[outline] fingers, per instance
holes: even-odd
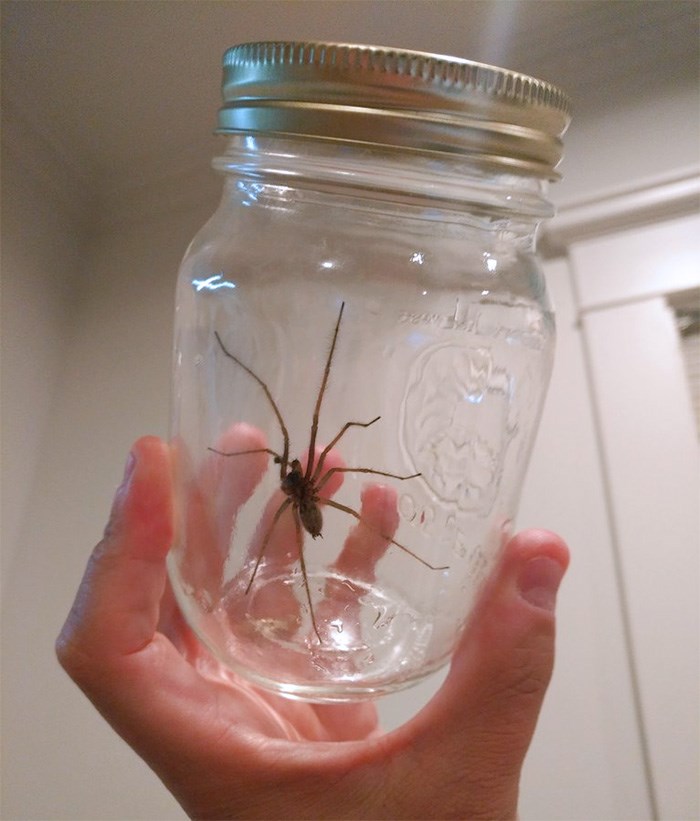
[[[71,611],[58,640],[57,649],[59,657],[64,664],[73,662],[75,654],[104,657],[108,655],[126,655],[141,650],[152,637],[157,625],[160,600],[166,581],[165,558],[173,538],[173,518],[170,464],[168,447],[160,440],[150,437],[139,440],[132,449],[122,483],[116,494],[109,522],[103,539],[94,550]]]
[[[415,719],[399,731],[409,734],[413,763],[424,753],[432,768],[424,781],[439,789],[458,780],[474,782],[473,794],[482,796],[497,795],[506,803],[499,806],[461,807],[459,812],[476,817],[514,817],[520,768],[532,737],[541,705],[551,676],[554,654],[554,609],[557,590],[568,563],[568,550],[560,538],[546,531],[527,531],[510,540],[466,627],[445,683],[433,700]],[[439,762],[429,751],[442,750]],[[489,784],[495,789],[483,790]]]
[[[263,450],[266,446],[265,434],[253,427],[241,422],[228,429],[216,444],[217,452],[210,452],[196,474],[187,462],[182,452],[176,452],[175,471],[179,473],[178,484],[183,490],[184,515],[181,524],[184,534],[185,547],[178,569],[184,581],[195,590],[207,595],[210,602],[215,603],[220,596],[224,564],[229,551],[231,534],[236,515],[240,507],[251,495],[264,474],[269,461],[269,455]],[[241,455],[222,455],[259,450]]]
[[[216,450],[226,454],[238,454],[242,451],[260,451],[228,456],[212,452],[203,465],[198,483],[203,496],[213,500],[213,514],[217,527],[219,542],[227,547],[233,520],[240,506],[250,497],[266,471],[270,460],[269,454],[264,449],[268,446],[263,432],[245,423],[237,423],[227,430],[216,444]]]
[[[316,624],[321,642],[331,648],[338,639],[346,650],[354,643],[365,648],[361,631],[361,621],[362,599],[366,592],[365,584],[370,584],[374,579],[374,567],[388,547],[398,523],[395,491],[388,487],[374,485],[363,488],[358,524],[352,527],[336,560],[329,567],[329,572],[322,590],[323,597],[312,603]],[[350,522],[354,521],[340,510],[337,514]]]
[[[396,491],[392,487],[381,485],[368,485],[363,488],[361,499],[360,519],[348,535],[343,548],[334,565],[339,574],[369,582],[374,581],[374,568],[386,551],[397,529],[399,521]]]
[[[358,629],[361,606],[360,601],[365,592],[363,588],[354,584],[351,580],[371,584],[375,578],[375,567],[386,551],[398,526],[397,493],[392,487],[377,485],[368,485],[363,488],[358,521],[348,534],[342,550],[331,568],[336,572],[326,581],[325,598],[320,610],[326,621],[337,621],[341,616],[344,629],[350,633]],[[341,510],[337,515],[345,515]]]

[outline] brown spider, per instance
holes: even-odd
[[[260,385],[277,418],[283,438],[282,454],[268,448],[260,448],[229,452],[208,448],[215,453],[225,457],[267,452],[280,467],[280,488],[286,496],[274,514],[262,542],[245,594],[250,591],[276,524],[287,509],[291,507],[296,530],[300,566],[313,629],[319,641],[322,642],[316,621],[307,574],[303,548],[303,529],[315,539],[322,535],[323,521],[321,505],[325,505],[347,513],[368,526],[357,511],[336,501],[318,495],[334,473],[363,473],[388,477],[402,481],[419,477],[420,473],[403,476],[381,470],[359,467],[332,467],[324,472],[325,460],[331,450],[351,427],[367,428],[380,420],[380,415],[367,422],[347,421],[316,459],[315,454],[320,411],[331,369],[332,362],[345,305],[344,301],[340,307],[313,415],[306,468],[295,458],[290,460],[290,439],[282,415],[265,382],[225,347],[219,334],[215,330],[215,337],[223,353],[247,373]],[[448,568],[433,566],[412,551],[389,536],[376,531],[384,539],[432,570],[443,570]]]

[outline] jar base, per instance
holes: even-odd
[[[394,692],[416,683],[443,665],[448,654],[436,659],[428,656],[433,628],[431,621],[420,614],[394,590],[329,572],[319,572],[308,576],[308,587],[314,611],[310,608],[303,578],[298,573],[259,578],[248,593],[235,582],[228,588],[217,610],[220,635],[227,634],[226,649],[213,648],[233,670],[265,689],[299,700],[333,703],[367,699]]]

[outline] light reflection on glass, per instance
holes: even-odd
[[[260,194],[265,190],[265,186],[259,183],[254,183],[243,181],[238,181],[236,184],[237,189],[242,192],[245,198],[241,200],[241,204],[245,206],[249,206],[257,202]]]
[[[236,285],[233,282],[223,279],[223,273],[219,273],[213,275],[208,278],[203,280],[193,279],[192,284],[198,292],[204,290],[216,291],[222,288],[235,289]]]
[[[498,265],[498,260],[492,257],[489,252],[484,252],[483,255],[487,268],[489,272],[494,272]]]

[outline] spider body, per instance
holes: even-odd
[[[301,522],[304,528],[314,539],[322,535],[323,519],[319,504],[319,498],[315,491],[315,483],[304,475],[299,459],[293,459],[289,471],[281,482],[281,489],[289,498],[294,506],[298,511]]]
[[[268,448],[262,448],[243,451],[225,452],[212,448],[208,449],[219,455],[228,457],[256,453],[266,453],[272,456],[274,463],[280,465],[280,489],[286,497],[277,508],[264,535],[245,593],[249,593],[260,567],[265,552],[277,524],[285,512],[290,509],[294,520],[300,566],[313,629],[318,641],[322,642],[315,616],[306,568],[303,546],[304,530],[315,539],[322,535],[323,521],[321,506],[328,506],[348,514],[369,527],[357,510],[321,495],[321,490],[335,473],[362,473],[387,477],[403,481],[418,478],[420,474],[401,475],[367,467],[332,467],[324,471],[326,457],[351,427],[367,428],[380,420],[379,415],[368,422],[348,421],[317,457],[316,448],[320,411],[330,373],[345,303],[341,303],[313,414],[306,467],[296,458],[290,459],[290,439],[283,417],[266,383],[251,369],[226,348],[219,334],[215,331],[215,337],[223,353],[253,378],[262,389],[277,419],[283,439],[283,448],[281,453]],[[443,570],[447,567],[435,567],[390,536],[374,530],[384,539],[432,570]]]

